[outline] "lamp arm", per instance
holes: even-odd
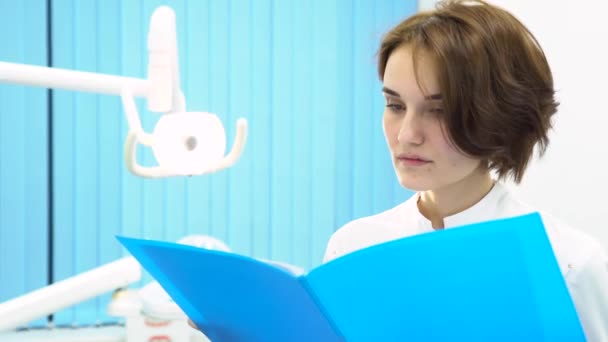
[[[0,331],[12,329],[33,320],[55,312],[83,301],[141,280],[141,268],[138,262],[132,257],[126,257],[55,283],[0,304]]]
[[[116,95],[120,96],[125,88],[129,89],[133,97],[145,97],[148,102],[148,109],[154,112],[164,113],[185,111],[185,99],[180,88],[179,67],[178,60],[176,22],[175,14],[171,8],[166,6],[161,6],[154,11],[151,18],[148,36],[148,51],[149,55],[147,79],[110,75],[101,73],[80,71],[43,66],[4,62],[0,62],[0,83],[10,83],[31,86]]]
[[[131,91],[133,96],[138,97],[145,97],[148,95],[149,81],[143,79],[89,72],[78,71],[58,68],[5,62],[0,62],[0,82],[5,83],[12,83],[21,85],[54,88],[77,91],[117,95],[120,95],[123,88],[128,87]]]
[[[133,92],[130,88],[126,87],[121,91],[121,99],[127,121],[129,128],[129,134],[133,134],[137,136],[137,140],[141,143],[147,146],[152,146],[153,142],[153,138],[151,134],[146,133],[143,129],[137,108],[134,99]]]

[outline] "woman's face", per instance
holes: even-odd
[[[434,66],[422,50],[418,55],[418,71],[420,88],[416,80],[411,47],[401,46],[393,51],[388,60],[385,70],[383,88],[386,104],[383,116],[383,127],[386,140],[392,156],[394,168],[400,184],[406,188],[417,191],[436,191],[479,176],[480,160],[464,155],[455,148],[444,133],[442,119],[443,112],[441,95]],[[426,89],[426,96],[421,89]]]

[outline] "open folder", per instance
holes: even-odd
[[[254,342],[323,341],[585,341],[582,329],[544,228],[540,215],[536,213],[518,217],[481,223],[399,239],[359,250],[322,265],[305,274],[295,274],[283,268],[246,256],[166,242],[118,237],[120,241],[213,342],[238,341]]]

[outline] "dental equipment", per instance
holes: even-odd
[[[0,332],[10,330],[31,321],[50,314],[105,293],[125,288],[129,285],[140,280],[142,272],[139,263],[132,257],[126,257],[42,288],[0,304]],[[110,303],[110,314],[117,316],[125,316],[132,319],[140,317],[134,311],[138,314],[142,310],[149,315],[158,317],[169,314],[175,315],[175,311],[179,310],[164,291],[154,282],[147,285],[141,290],[141,295],[136,302],[127,307],[119,307]],[[229,247],[220,240],[209,236],[194,235],[181,238],[177,243],[208,249],[223,251],[230,251]],[[132,333],[138,334],[142,332],[136,330]],[[127,322],[127,328],[129,329],[130,322]],[[173,306],[167,309],[168,304]]]
[[[39,66],[0,62],[0,82],[117,95],[121,96],[129,128],[124,147],[124,156],[127,169],[135,175],[150,178],[199,175],[218,171],[234,165],[243,151],[247,136],[247,121],[242,118],[237,120],[235,140],[231,151],[225,156],[226,134],[221,122],[216,115],[204,112],[186,112],[185,98],[180,88],[175,14],[170,7],[162,6],[155,10],[151,18],[148,39],[149,60],[146,79],[110,75]],[[146,97],[148,110],[164,114],[157,122],[152,134],[144,132],[135,103],[134,97]],[[159,166],[145,167],[137,163],[136,148],[138,143],[151,147]]]
[[[56,312],[61,309],[74,305],[80,302],[117,289],[138,281],[141,277],[141,268],[138,262],[132,257],[126,257],[91,270],[73,277],[63,280],[0,304],[0,331],[9,330],[36,319]]]
[[[124,147],[124,158],[129,171],[138,176],[150,178],[206,174],[227,168],[235,164],[244,149],[247,136],[247,121],[241,117],[237,122],[235,138],[231,152],[224,156],[226,141],[224,126],[216,115],[204,112],[187,112],[184,96],[180,88],[175,13],[168,6],[161,6],[155,10],[151,18],[148,39],[149,60],[146,79],[135,78],[14,63],[0,62],[0,82],[24,85],[117,95],[121,96],[129,128]],[[13,329],[34,319],[43,317],[87,299],[127,286],[141,279],[141,268],[133,258],[127,257],[45,287],[0,304],[0,331]],[[134,97],[145,97],[149,111],[163,114],[157,122],[152,134],[145,132],[142,128]],[[145,167],[138,164],[136,156],[137,143],[151,147],[159,166]],[[225,248],[216,243],[214,248]]]

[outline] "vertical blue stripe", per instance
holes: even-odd
[[[1,225],[0,230],[9,229],[17,230],[22,229],[25,235],[25,240],[22,244],[25,250],[25,265],[23,269],[25,273],[25,292],[40,288],[46,284],[48,275],[48,230],[49,222],[48,189],[49,185],[47,169],[48,163],[48,97],[47,90],[36,88],[25,88],[24,95],[23,109],[20,114],[18,110],[7,112],[13,116],[22,115],[26,129],[20,132],[25,139],[23,147],[23,182],[20,189],[24,191],[25,220],[22,228],[17,226],[9,227]],[[47,9],[45,1],[37,0],[24,1],[24,5],[27,10],[23,12],[21,17],[25,41],[23,48],[23,61],[30,64],[45,65],[47,61],[47,22],[46,17]],[[46,323],[46,317],[30,323],[30,325],[40,325]],[[14,256],[8,259],[15,261]],[[14,146],[18,145],[13,141]],[[14,275],[13,271],[9,272]]]
[[[310,217],[311,243],[310,247],[311,253],[310,266],[318,265],[322,259],[327,241],[337,226],[336,217],[340,207],[337,198],[346,198],[339,191],[346,191],[345,187],[337,187],[342,184],[335,176],[337,170],[345,171],[342,167],[346,162],[338,163],[338,158],[345,158],[340,154],[346,151],[346,147],[338,152],[338,138],[343,136],[346,130],[344,126],[352,112],[347,111],[348,107],[343,104],[341,94],[346,91],[345,84],[339,78],[342,63],[349,64],[344,60],[340,60],[342,44],[337,38],[342,37],[339,33],[340,26],[336,25],[336,18],[345,17],[341,7],[336,2],[316,0],[312,15],[316,18],[317,25],[313,25],[312,34],[314,45],[311,53],[312,67],[312,105],[308,114],[311,118],[311,147],[312,199]],[[347,205],[351,202],[347,200],[340,203]]]
[[[217,114],[226,127],[229,121],[230,104],[229,93],[231,73],[229,69],[230,57],[230,43],[231,32],[229,11],[230,11],[229,1],[210,1],[209,24],[208,30],[211,48],[208,54],[210,63],[209,72],[209,77],[205,85],[210,91],[208,111]],[[207,176],[211,183],[211,218],[210,231],[213,236],[227,242],[229,226],[228,209],[229,204],[228,191],[228,173],[224,171]],[[231,137],[232,133],[227,129],[227,137]]]
[[[148,56],[147,43],[150,15],[144,8],[144,1],[134,1],[121,1],[121,22],[122,46],[121,50],[122,64],[122,74],[128,76],[145,77],[147,73],[147,62]],[[127,172],[123,164],[122,182],[123,186],[123,217],[122,234],[150,238],[160,238],[162,233],[161,223],[150,226],[146,220],[149,203],[145,199],[149,190],[148,180],[136,177]],[[143,128],[149,133],[154,126],[154,121],[158,114],[148,112],[145,100],[140,99],[136,102]],[[155,165],[150,147],[139,145],[137,149],[137,162],[142,165],[147,166]],[[122,138],[121,143],[123,143],[129,129],[122,109],[119,115],[122,119]],[[143,272],[142,280],[136,285],[142,285],[151,281],[151,277]],[[152,7],[147,9],[151,11]]]
[[[292,81],[293,87],[291,98],[293,102],[292,109],[292,132],[290,138],[291,150],[288,155],[293,164],[291,179],[293,202],[291,222],[293,233],[291,242],[292,256],[293,261],[297,260],[308,268],[312,262],[311,255],[310,243],[312,236],[311,219],[314,213],[312,209],[312,178],[315,171],[312,167],[312,125],[313,121],[312,105],[314,101],[312,92],[313,88],[312,79],[314,48],[310,26],[313,10],[313,2],[303,1],[293,6],[293,30],[291,39],[293,43]]]
[[[291,136],[293,132],[294,107],[293,102],[294,96],[292,79],[294,74],[293,53],[295,43],[293,37],[293,6],[284,1],[274,1],[272,11],[273,16],[272,27],[272,53],[272,81],[273,87],[272,108],[273,118],[271,131],[272,145],[267,148],[271,149],[272,159],[270,172],[272,177],[271,196],[272,231],[271,240],[271,258],[288,262],[293,262],[292,246],[293,230],[292,224],[293,208],[293,186],[292,169],[298,157],[291,155]]]
[[[46,285],[48,268],[47,259],[48,227],[47,174],[45,170],[48,162],[47,155],[47,113],[46,109],[47,95],[46,90],[29,88],[20,86],[0,84],[0,285],[0,302],[4,301]],[[0,39],[3,43],[0,49],[0,61],[19,62],[46,66],[46,2],[39,0],[29,0],[16,3],[0,2]],[[44,320],[39,320],[31,323],[35,325],[43,324]]]
[[[114,236],[121,233],[123,200],[122,195],[122,179],[121,174],[124,168],[124,163],[121,155],[124,137],[121,131],[122,115],[122,107],[119,98],[114,96],[99,96],[98,101],[98,108],[96,117],[98,134],[97,149],[99,170],[97,183],[99,227],[96,232],[97,238],[98,264],[104,264],[117,259],[121,256],[121,249],[115,242]],[[103,5],[96,2],[98,39],[96,41],[98,57],[97,70],[103,73],[118,75],[122,73],[121,64],[121,24],[114,19],[121,11],[119,0],[104,1]],[[113,321],[116,319],[107,315],[105,308],[112,294],[106,294],[97,298],[96,305],[98,312],[98,320],[104,322]]]
[[[270,258],[273,222],[271,212],[271,184],[273,184],[272,157],[272,147],[273,143],[271,131],[274,118],[272,114],[273,92],[273,36],[272,26],[273,14],[271,0],[256,0],[251,9],[251,58],[248,67],[251,73],[250,86],[251,98],[251,107],[249,113],[250,136],[244,153],[252,159],[251,175],[248,179],[251,183],[252,188],[249,200],[252,204],[251,230],[251,242],[252,254],[264,258]]]
[[[97,231],[99,230],[98,191],[97,187],[99,162],[98,149],[97,110],[98,94],[82,94],[75,95],[74,118],[74,137],[75,143],[73,148],[75,167],[73,180],[76,189],[74,205],[72,209],[74,214],[74,253],[73,257],[74,271],[80,273],[91,269],[99,265],[98,260]],[[79,28],[74,35],[75,52],[74,69],[89,71],[97,71],[97,24],[96,7],[94,2],[73,1],[75,11],[73,19],[75,26]],[[74,321],[77,324],[95,321],[97,312],[96,301],[88,300],[77,306]]]
[[[53,173],[54,177],[53,181],[55,190],[53,194],[54,220],[53,252],[54,271],[53,278],[57,281],[67,278],[76,272],[73,262],[76,234],[74,226],[75,197],[76,193],[74,184],[75,166],[73,151],[75,138],[74,111],[74,100],[77,94],[67,91],[53,90],[53,126],[55,130],[53,134]],[[66,68],[70,69],[75,68],[74,55],[75,48],[73,38],[74,34],[73,19],[75,14],[70,0],[54,0],[52,10],[52,23],[62,23],[62,25],[52,25],[53,61],[55,67]],[[68,324],[74,321],[74,309],[67,309],[55,314],[55,320],[60,324]]]
[[[251,118],[252,98],[252,74],[250,61],[252,57],[251,8],[252,0],[231,0],[230,5],[230,21],[231,25],[230,34],[229,57],[230,64],[229,97],[230,101],[229,112],[223,124],[228,131],[227,152],[231,149],[234,137],[235,124],[238,117]],[[242,156],[238,163],[229,170],[224,171],[228,176],[228,196],[227,209],[229,230],[227,238],[233,250],[240,253],[251,254],[252,226],[252,204],[251,197],[253,185],[251,181],[253,157],[249,148]],[[259,132],[251,132],[251,136],[257,136]]]
[[[378,78],[376,64],[372,68],[373,75],[373,79],[371,92],[372,96],[372,121],[373,143],[375,152],[372,158],[372,212],[380,212],[390,207],[392,203],[392,186],[396,181],[394,174],[389,168],[388,172],[386,166],[392,163],[389,151],[384,138],[382,122],[384,107],[384,100],[381,94],[381,84]],[[373,46],[374,58],[374,62],[377,62],[377,53],[380,41],[385,33],[389,28],[388,24],[383,18],[391,17],[392,7],[392,2],[378,2],[374,11],[375,17],[373,31],[373,38],[377,43]],[[393,179],[395,182],[387,182],[387,179]]]
[[[185,40],[188,51],[184,62],[181,66],[181,73],[183,90],[186,95],[187,107],[189,111],[210,111],[211,88],[210,83],[210,59],[213,51],[210,39],[210,4],[206,1],[187,1],[187,10],[184,16],[177,19],[184,18],[185,35],[178,38]],[[211,234],[211,218],[214,214],[211,210],[212,197],[211,190],[211,177],[191,177],[187,179],[186,191],[187,204],[187,227],[192,234]],[[184,50],[179,50],[180,56],[184,54]]]
[[[353,164],[357,166],[353,168],[352,186],[354,190],[353,203],[353,216],[358,217],[372,214],[372,167],[371,163],[373,153],[372,132],[373,122],[375,118],[372,100],[374,93],[372,89],[374,68],[373,57],[374,50],[377,43],[372,34],[374,27],[374,0],[354,1],[353,18],[353,36],[358,38],[353,40],[353,57],[355,62],[354,67],[351,71],[355,77],[354,88],[352,93],[354,112],[352,119],[353,125],[353,134],[351,144],[353,155]]]
[[[333,157],[335,165],[335,212],[336,216],[334,230],[353,219],[353,195],[355,191],[353,184],[353,164],[355,152],[352,145],[354,124],[357,112],[353,104],[354,90],[353,85],[356,77],[353,72],[355,68],[353,38],[354,14],[352,0],[337,0],[338,15],[337,20],[337,39],[336,43],[337,55],[335,66],[337,70],[337,83],[336,96],[337,100],[335,114],[332,118],[336,123],[336,151]]]
[[[112,21],[121,28],[120,51],[120,60],[121,74],[136,77],[144,77],[146,68],[144,64],[144,58],[147,58],[147,51],[144,43],[147,38],[144,21],[141,12],[141,3],[136,1],[120,1],[119,20]],[[143,199],[144,195],[143,188],[144,180],[127,172],[123,161],[121,167],[122,201],[123,205],[121,225],[121,233],[128,236],[146,236],[143,227]],[[123,110],[121,105],[120,110],[116,115],[120,118],[121,126],[119,143],[123,146],[128,130]],[[138,109],[141,114],[146,105],[141,99],[138,103]],[[143,148],[138,147],[138,162],[142,164],[143,160],[141,156]],[[117,155],[122,156],[122,151]]]

